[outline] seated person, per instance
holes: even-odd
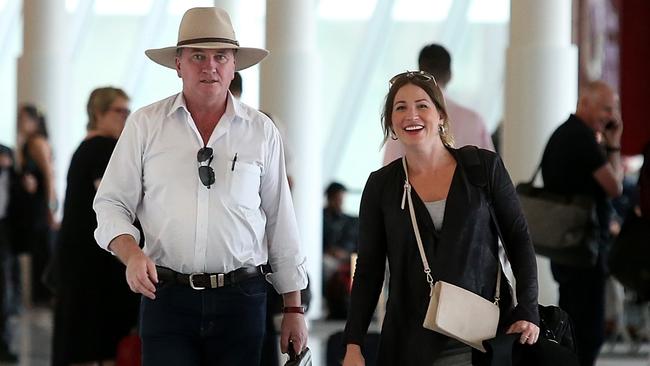
[[[344,319],[347,315],[347,306],[349,297],[350,277],[350,257],[352,252],[356,251],[358,232],[358,218],[347,215],[342,211],[344,196],[347,189],[341,184],[333,181],[326,190],[327,204],[323,211],[323,266],[324,296],[328,305],[329,313],[329,318]]]

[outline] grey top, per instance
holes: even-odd
[[[432,219],[436,231],[440,231],[442,228],[446,203],[446,199],[430,202],[424,202],[425,205]]]

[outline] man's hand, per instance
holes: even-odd
[[[155,299],[155,286],[158,282],[157,272],[154,262],[148,257],[144,253],[137,243],[133,236],[126,234],[122,234],[113,239],[109,244],[108,249],[115,253],[118,258],[126,265],[126,280],[131,290],[136,293],[140,293],[151,299]]]
[[[280,344],[282,353],[288,353],[288,348],[289,340],[291,340],[296,354],[300,354],[307,345],[308,335],[304,315],[297,313],[284,313],[281,325],[281,333]]]
[[[622,121],[615,119],[613,119],[609,128],[604,128],[603,135],[606,145],[610,147],[621,147],[621,140],[623,128]]]
[[[606,127],[602,133],[603,133],[604,142],[610,147],[621,147],[621,140],[623,129],[623,123],[620,114],[620,112],[617,107],[613,114],[613,117]]]
[[[38,182],[34,175],[29,173],[23,175],[22,179],[22,183],[23,187],[27,193],[32,194],[36,193],[38,189]]]
[[[155,286],[158,282],[157,273],[154,262],[141,251],[138,253],[131,255],[127,262],[126,275],[127,282],[131,290],[136,293],[140,293],[153,300],[155,297],[156,288]]]

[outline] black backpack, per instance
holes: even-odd
[[[550,305],[548,306],[538,305],[540,320],[540,336],[550,341],[560,344],[575,353],[576,351],[576,346],[574,342],[575,335],[571,320],[568,314],[559,307]]]

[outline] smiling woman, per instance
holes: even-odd
[[[526,224],[511,181],[499,157],[492,152],[471,146],[455,150],[449,132],[449,120],[443,96],[433,76],[424,72],[406,72],[392,78],[383,111],[382,122],[385,138],[399,139],[405,147],[405,157],[396,160],[370,175],[364,189],[359,214],[359,250],[346,329],[347,350],[343,366],[365,365],[360,346],[367,331],[384,280],[385,264],[389,264],[389,297],[381,336],[378,365],[409,364],[443,366],[458,366],[471,365],[473,357],[478,356],[466,343],[423,327],[427,305],[435,281],[445,281],[492,301],[500,282],[495,278],[501,270],[498,257],[497,230],[492,223],[492,210],[501,233],[508,233],[503,239],[517,282],[517,298],[519,303],[515,308],[507,288],[501,286],[500,325],[508,333],[516,333],[520,343],[531,344],[536,343],[539,333],[538,325],[536,263]],[[498,187],[494,190],[473,184],[468,177],[473,174],[477,164],[467,158],[471,153],[490,174],[487,185]],[[430,268],[423,268],[424,259],[432,264]],[[422,240],[415,243],[413,229]]]
[[[410,71],[396,75],[390,79],[389,83],[391,87],[386,98],[382,119],[384,134],[384,142],[389,137],[394,139],[399,137],[396,133],[394,123],[394,119],[398,117],[405,118],[404,114],[407,108],[407,102],[404,98],[409,97],[413,102],[419,103],[413,106],[412,112],[416,110],[420,111],[411,116],[419,120],[421,116],[429,120],[434,119],[437,125],[433,126],[429,126],[435,131],[432,132],[439,134],[444,145],[449,147],[453,146],[453,138],[449,132],[449,119],[446,108],[444,97],[433,76],[423,71]],[[430,116],[429,113],[435,113],[435,116]],[[407,87],[402,91],[403,85]]]

